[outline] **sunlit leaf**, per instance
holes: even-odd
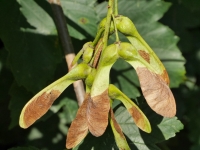
[[[26,31],[36,33],[47,35],[52,34],[56,34],[56,29],[52,18],[46,13],[44,9],[39,6],[34,0],[27,0],[25,1],[21,0],[17,0],[17,1],[21,6],[20,10],[21,10],[22,14],[23,13],[27,20],[27,22],[35,28],[37,29],[31,29],[29,28],[25,29]]]
[[[61,0],[61,4],[63,8],[64,14],[70,19],[68,22],[71,26],[75,27],[80,31],[82,31],[83,36],[84,34],[88,36],[95,36],[97,29],[96,23],[97,21],[97,16],[96,18],[93,2],[89,1],[82,2],[78,1],[65,0]],[[86,9],[81,9],[84,8]],[[86,32],[83,31],[85,30]]]
[[[22,13],[23,13],[27,20],[30,24],[31,25],[37,29],[33,29],[29,28],[23,30],[27,32],[31,32],[35,33],[36,32],[40,34],[53,35],[51,34],[56,35],[57,33],[56,28],[52,18],[47,14],[49,13],[45,12],[45,9],[41,8],[35,1],[31,0],[24,1],[20,0],[18,0],[18,3],[22,6],[21,9]],[[68,23],[67,25],[69,32],[70,36],[71,36],[78,39],[84,39],[86,38],[84,34],[79,31],[81,30],[77,30],[73,25]],[[73,18],[77,15],[73,13],[72,18]],[[46,6],[50,4],[46,2]],[[71,7],[69,6],[68,6],[66,7]],[[36,12],[38,13],[35,13]]]

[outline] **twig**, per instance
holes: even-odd
[[[61,43],[63,50],[64,50],[66,62],[69,70],[71,69],[71,62],[72,62],[74,57],[75,57],[74,51],[71,39],[69,35],[68,29],[67,27],[67,23],[64,15],[63,12],[60,2],[60,0],[48,0],[51,5],[53,12],[54,16],[54,20],[58,33]],[[74,89],[78,103],[78,104],[80,107],[84,99],[85,93],[85,92],[82,80],[79,80],[73,83]]]

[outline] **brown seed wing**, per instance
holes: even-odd
[[[145,98],[149,106],[157,113],[165,117],[171,117],[175,116],[176,112],[176,106],[174,97],[168,85],[167,84],[160,75],[158,75],[148,70],[147,68],[143,67],[138,67],[136,70],[137,73],[139,78],[142,91]]]
[[[90,133],[97,137],[102,135],[105,131],[108,124],[108,115],[110,108],[110,100],[108,96],[108,90],[106,90],[100,95],[96,96],[92,98],[89,98],[88,103],[87,115],[89,131],[92,132]]]
[[[168,74],[166,70],[163,70],[163,73],[161,75],[162,78],[167,84],[169,87],[170,82]]]
[[[113,131],[114,137],[115,135],[115,140],[117,145],[120,150],[130,150],[130,149],[127,142],[125,137],[120,126],[117,122],[116,120],[112,109],[110,109],[111,119],[110,121],[111,127]]]
[[[61,93],[57,90],[53,90],[49,93],[44,92],[42,95],[36,98],[30,103],[27,105],[25,111],[24,109],[24,113],[23,120],[26,127],[27,128],[31,125],[42,116],[48,111],[52,104],[57,98]]]
[[[147,54],[147,52],[142,50],[138,50],[139,55],[150,64],[150,56],[148,52]]]
[[[110,110],[111,114],[111,118],[113,122],[113,124],[115,128],[115,129],[122,139],[126,140],[126,139],[119,124],[117,122],[114,116],[113,110],[111,108]]]
[[[140,112],[137,108],[133,106],[134,107],[129,108],[128,111],[131,115],[133,118],[136,125],[142,130],[146,132],[148,131],[143,129],[147,129],[147,122],[146,118],[142,112]]]
[[[68,131],[66,143],[66,148],[69,149],[70,149],[76,146],[84,139],[88,132],[88,128],[86,115],[88,102],[89,95],[87,94],[83,103],[79,109],[78,110],[76,117],[73,122],[72,122],[70,127]]]
[[[151,64],[150,59],[151,61],[149,53],[145,52],[147,51],[142,50],[138,50],[139,55],[147,62],[153,67],[155,66],[152,66],[152,62]],[[163,65],[159,60],[159,62],[161,63],[160,67],[162,68],[159,68],[163,71],[161,75],[161,76],[163,79],[167,84],[168,86],[169,84],[170,83],[168,74]],[[154,56],[153,58],[155,59]]]

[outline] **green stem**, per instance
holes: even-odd
[[[95,45],[96,45],[99,40],[100,37],[104,30],[103,40],[102,38],[103,47],[102,50],[104,50],[107,46],[108,40],[110,29],[111,23],[111,19],[113,12],[114,4],[114,0],[109,0],[108,5],[108,10],[106,19],[105,30],[103,29],[105,28],[99,30],[92,44]],[[96,57],[96,56],[99,52],[100,49],[97,49],[94,55],[94,56],[90,62],[90,65],[93,64],[92,66],[94,66],[93,61],[94,63],[94,59],[99,59],[99,57],[100,55]]]
[[[114,0],[114,15],[117,16],[118,14],[118,0]]]
[[[108,7],[108,9],[106,21],[105,30],[103,39],[103,43],[104,45],[103,46],[103,50],[107,47],[108,39],[110,28],[111,20],[111,16],[113,12],[114,0],[109,0]]]
[[[98,46],[95,47],[95,53],[90,62],[90,66],[94,67],[95,69],[96,65],[95,62],[94,64],[95,59],[99,59],[99,56],[98,55],[101,51],[101,47],[102,43],[99,43]]]
[[[83,50],[82,48],[74,58],[71,64],[71,68],[72,67],[77,63],[79,59],[82,55],[83,54]]]
[[[114,26],[116,38],[116,42],[117,42],[121,41],[119,40],[118,31],[116,25],[115,18],[113,14],[112,15]]]
[[[102,34],[104,30],[104,28],[100,28],[97,33],[93,42],[92,41],[92,46],[94,46],[94,48],[101,37]]]

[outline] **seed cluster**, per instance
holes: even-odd
[[[116,42],[107,46],[104,49],[104,38],[106,22],[106,17],[100,23],[97,34],[93,42],[88,42],[83,45],[83,47],[76,56],[71,64],[72,68],[69,73],[64,76],[45,88],[33,97],[24,107],[20,116],[20,127],[27,128],[43,115],[62,92],[71,84],[75,81],[81,79],[85,82],[86,88],[86,93],[84,102],[80,107],[73,122],[72,123],[67,134],[66,147],[69,149],[75,147],[84,139],[88,132],[97,137],[102,135],[105,131],[109,123],[110,123],[119,149],[130,149],[123,133],[113,114],[112,105],[112,100],[120,100],[125,106],[132,117],[136,125],[142,130],[148,133],[151,133],[151,126],[147,118],[137,105],[115,86],[111,84],[109,78],[111,69],[114,63],[120,58],[127,62],[135,69],[138,76],[143,94],[149,106],[157,113],[166,117],[173,117],[176,112],[176,106],[174,98],[169,86],[169,78],[165,68],[157,56],[140,35],[133,23],[130,19],[124,16],[117,15],[112,18],[109,30],[109,35],[120,32],[126,36],[129,42],[125,42],[121,41],[117,38]],[[46,106],[39,109],[43,110],[38,110],[38,99],[41,101],[39,105]],[[55,96],[50,96],[54,92],[59,93]],[[81,59],[81,63],[77,64],[79,59]],[[52,97],[50,98],[44,98],[46,97]]]

